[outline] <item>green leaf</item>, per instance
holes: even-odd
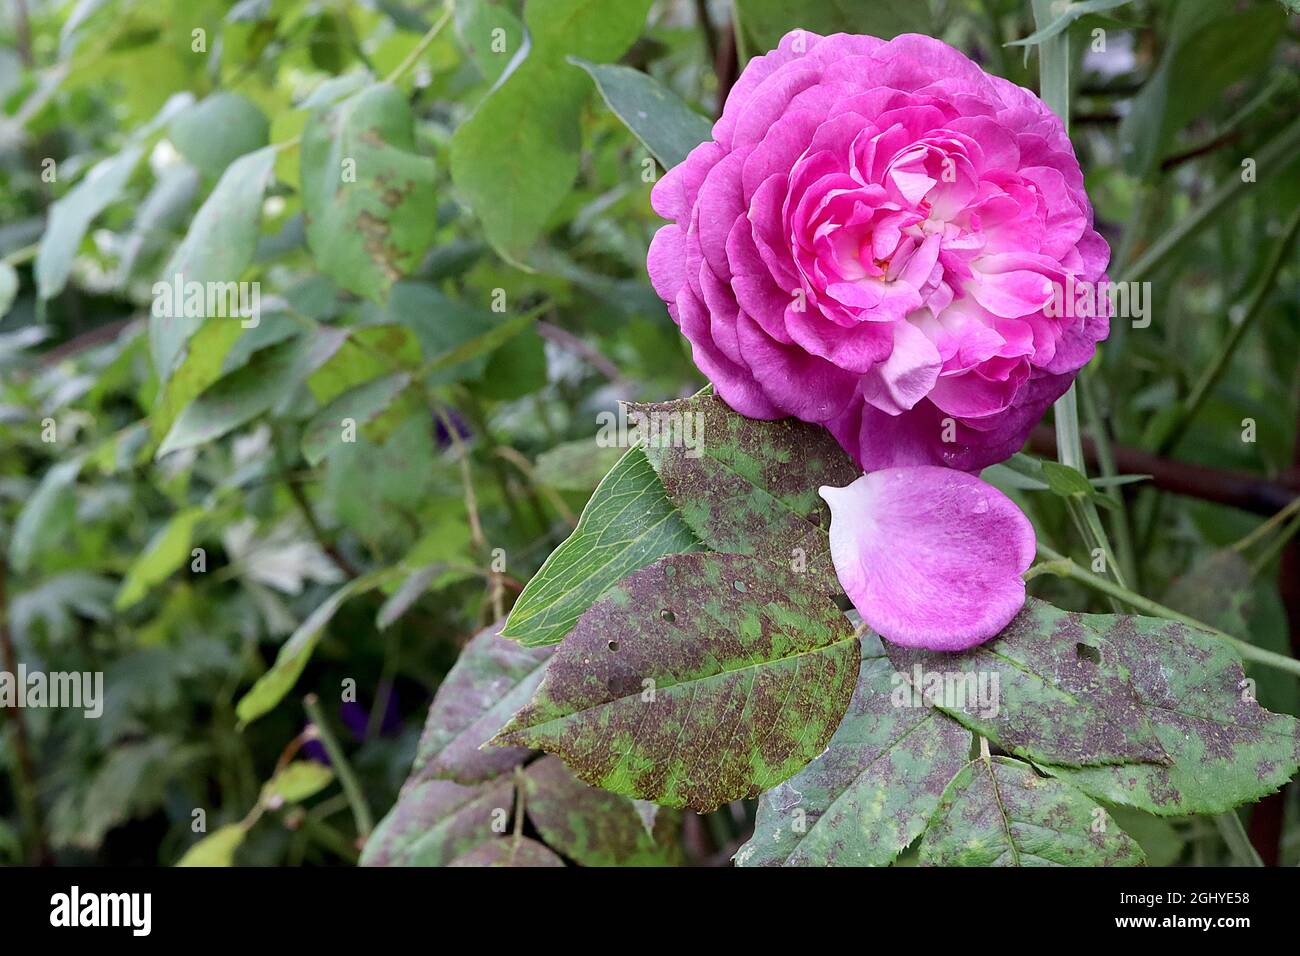
[[[127,609],[142,600],[151,588],[165,580],[186,562],[190,556],[193,531],[196,524],[204,517],[205,509],[196,507],[178,511],[154,536],[141,554],[130,566],[114,602],[114,608],[119,611]]]
[[[1067,29],[1076,21],[1086,15],[1100,13],[1128,4],[1133,0],[1077,0],[1066,5],[1060,15],[1045,27],[1022,39],[1008,42],[1006,46],[1032,46],[1040,44],[1045,40],[1057,35]]]
[[[255,683],[236,705],[236,714],[241,723],[247,724],[267,713],[277,705],[295,684],[313,653],[327,626],[343,603],[354,596],[379,586],[394,576],[396,570],[389,567],[352,580],[337,590],[311,613],[281,647],[274,663]]]
[[[261,799],[263,804],[273,809],[287,803],[300,803],[326,788],[334,779],[334,773],[328,766],[309,760],[294,760],[276,773],[262,788]]]
[[[239,281],[252,261],[258,239],[264,192],[271,180],[275,156],[275,147],[267,147],[238,158],[225,171],[212,192],[196,214],[184,239],[176,249],[162,274],[161,283],[154,285],[157,293],[161,284],[175,284],[178,275],[183,289],[191,283],[231,283]],[[182,309],[182,315],[150,315],[150,344],[155,367],[164,383],[170,376],[186,343],[203,321],[204,315],[189,315],[189,309]]]
[[[269,124],[261,110],[245,97],[235,93],[220,91],[187,108],[172,120],[168,133],[169,138],[183,156],[208,177],[218,177],[237,158],[266,146],[268,142]]]
[[[1041,464],[1041,473],[1051,491],[1056,495],[1067,498],[1091,498],[1094,494],[1094,489],[1086,477],[1076,469],[1057,462],[1045,460]]]
[[[505,777],[469,788],[447,780],[429,780],[405,786],[396,804],[374,830],[363,851],[360,862],[364,866],[445,866],[502,830],[493,824],[505,825],[513,804],[514,786],[512,776]]]
[[[533,324],[536,318],[534,313],[529,312],[508,318],[489,328],[482,333],[459,343],[453,348],[431,359],[426,363],[425,371],[429,373],[437,373],[465,365],[498,349]]]
[[[857,686],[845,716],[823,754],[791,778],[760,797],[753,837],[735,855],[737,866],[886,866],[921,833],[949,783],[968,761],[972,735],[943,714],[924,706],[912,707],[899,700],[899,680],[883,654],[862,660]]]
[[[504,836],[489,840],[452,860],[447,866],[452,867],[524,867],[528,868],[545,867],[561,867],[565,865],[562,859],[544,845],[527,837],[517,836]]]
[[[49,221],[34,264],[34,273],[39,297],[43,300],[51,299],[63,290],[79,247],[92,221],[119,197],[144,152],[141,145],[131,145],[118,154],[98,163],[66,194],[50,207]]]
[[[822,751],[845,712],[857,678],[860,649],[854,631],[832,600],[801,585],[798,576],[743,555],[697,553],[672,555],[626,578],[590,608],[556,651],[535,697],[494,739],[494,743],[538,748],[559,754],[582,781],[618,793],[703,813],[731,800],[755,796],[794,774]]]
[[[736,18],[759,53],[775,48],[783,35],[796,28],[824,35],[840,32],[869,35],[888,39],[903,33],[933,33],[933,25],[927,4],[910,0],[874,0],[870,3],[856,3],[851,0],[802,0],[797,5],[784,0],[736,0]]]
[[[7,262],[0,258],[0,319],[4,318],[8,313],[17,295],[19,288],[19,279],[16,270]]]
[[[597,442],[589,437],[557,445],[541,453],[535,461],[535,478],[540,484],[562,491],[590,493],[617,463],[624,453],[623,449]]]
[[[304,430],[302,441],[302,453],[307,462],[314,467],[324,459],[332,448],[342,442],[342,423],[349,418],[357,429],[377,418],[412,381],[408,373],[395,373],[365,382],[342,393],[333,399],[312,418]]]
[[[497,82],[515,57],[524,47],[524,25],[506,6],[486,0],[458,0],[454,7],[454,25],[458,39],[474,64],[487,80],[493,83]]]
[[[591,787],[577,779],[557,757],[546,757],[529,765],[525,775],[526,813],[548,845],[582,866],[605,867],[672,866],[681,864],[680,844],[675,841],[675,831],[680,822],[678,814],[667,812],[657,815],[652,832],[648,832],[634,802],[628,798]]]
[[[74,503],[72,487],[82,467],[83,459],[79,456],[50,467],[33,493],[24,504],[15,521],[8,549],[9,559],[16,571],[25,572],[30,568],[35,557],[58,541],[69,530]]]
[[[194,447],[215,440],[268,411],[293,392],[311,372],[320,366],[341,347],[348,334],[346,329],[323,327],[317,331],[277,344],[255,353],[246,365],[220,379],[203,392],[179,414],[157,452],[159,458],[178,450]]]
[[[676,166],[699,144],[710,139],[712,123],[691,108],[675,94],[645,73],[625,66],[596,64],[571,56],[568,61],[590,73],[606,103],[660,163],[666,169]]]
[[[471,386],[476,395],[499,401],[511,401],[523,398],[544,388],[548,381],[548,370],[544,339],[532,328],[527,326],[491,353],[481,378]]]
[[[302,133],[300,178],[307,223],[307,241],[318,267],[344,289],[374,300],[384,299],[395,280],[413,270],[430,245],[437,223],[433,160],[416,152],[413,117],[405,94],[388,84],[376,84],[346,99],[331,109],[315,114]]]
[[[506,720],[530,700],[542,678],[553,648],[525,648],[499,636],[501,621],[478,633],[465,647],[452,670],[446,675],[433,701],[418,748],[410,780],[414,782],[438,778],[469,785],[491,779],[521,763],[530,752],[528,748],[484,747]]]
[[[398,424],[381,444],[360,433],[355,443],[340,443],[331,450],[327,459],[324,496],[337,518],[377,550],[407,546],[419,531],[408,516],[415,514],[425,505],[435,483],[435,444],[427,407]]]
[[[595,489],[573,532],[549,557],[521,593],[501,634],[528,647],[558,643],[602,593],[624,577],[664,556],[699,550],[700,545],[671,503],[641,448],[630,449]]]
[[[666,403],[629,406],[629,422],[637,422],[647,456],[685,521],[705,544],[717,551],[758,555],[809,576],[832,594],[841,590],[829,554],[829,512],[817,489],[822,485],[844,487],[861,473],[826,429],[791,419],[772,422],[755,420],[738,415],[713,394],[703,394]]]
[[[188,849],[175,865],[179,867],[230,867],[234,865],[234,854],[243,842],[246,832],[242,824],[236,823],[223,826],[204,837]]]
[[[1142,850],[1103,810],[1073,788],[1035,774],[1030,766],[1007,757],[974,760],[952,781],[924,837],[919,852],[922,866],[1138,866],[1145,862]]]
[[[167,435],[181,411],[203,391],[220,379],[226,359],[244,330],[238,320],[224,317],[206,319],[187,343],[185,356],[161,388],[150,417],[150,429],[153,440],[159,443]]]
[[[487,240],[507,259],[519,261],[568,194],[577,175],[581,140],[579,114],[589,88],[579,69],[564,62],[566,54],[597,62],[618,58],[636,39],[650,4],[648,0],[628,0],[614,5],[600,0],[530,0],[524,12],[531,44],[524,61],[502,78],[451,138],[451,168],[453,181],[482,224]]]

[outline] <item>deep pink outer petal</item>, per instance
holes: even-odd
[[[1026,596],[1022,575],[1033,561],[1037,544],[1032,524],[1007,496],[974,476],[940,466],[889,468],[862,476],[844,488],[822,487],[819,492],[831,508],[830,542],[832,558],[842,587],[867,624],[886,639],[903,646],[957,652],[988,640],[1001,631],[1021,609]]]

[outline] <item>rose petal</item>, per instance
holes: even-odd
[[[1020,610],[1026,597],[1022,574],[1031,565],[1037,545],[1032,524],[1007,496],[973,476],[940,467],[890,468],[863,476],[844,488],[822,487],[819,492],[831,508],[830,542],[832,558],[841,584],[866,623],[883,637],[899,645],[943,651],[959,651],[984,642],[999,633]]]

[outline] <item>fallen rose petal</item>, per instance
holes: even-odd
[[[818,490],[831,509],[830,541],[832,558],[841,585],[867,624],[886,639],[903,646],[956,652],[983,642],[998,634],[1020,610],[1026,597],[1022,574],[1033,561],[1037,543],[1031,522],[1003,493],[970,474],[934,466],[889,468],[865,475],[843,488],[824,486]]]

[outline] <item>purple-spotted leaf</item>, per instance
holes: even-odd
[[[795,775],[760,797],[753,837],[734,856],[739,866],[878,866],[888,864],[921,833],[949,783],[970,758],[971,733],[942,713],[922,704],[913,707],[909,694],[899,694],[900,682],[883,651],[877,657],[863,658],[855,694],[826,751]]]
[[[1275,791],[1300,767],[1300,720],[1268,712],[1256,703],[1234,648],[1211,634],[1173,621],[1132,615],[1076,614],[1030,599],[1021,615],[994,641],[956,656],[889,648],[898,670],[920,677],[922,695],[978,733],[1107,803],[1133,806],[1160,815],[1222,812]],[[971,702],[969,690],[982,676],[989,688],[997,677],[996,707]]]
[[[514,778],[507,776],[485,784],[469,787],[446,780],[429,780],[407,784],[395,805],[370,836],[359,862],[366,866],[443,866],[501,831],[510,814],[514,797]]]
[[[544,845],[530,838],[519,836],[505,836],[486,841],[473,849],[457,857],[449,863],[449,867],[522,867],[526,868],[545,867],[561,867],[565,865],[562,859]]]
[[[1080,792],[1056,780],[1038,776],[1029,765],[1008,757],[980,758],[967,765],[950,784],[924,836],[919,852],[920,865],[941,866],[1138,866],[1145,861],[1141,848],[1099,807]]]
[[[483,747],[507,719],[530,700],[540,681],[553,648],[526,648],[499,636],[503,621],[499,621],[477,634],[466,646],[440,686],[432,704],[417,751],[411,779],[415,782],[442,777],[467,785],[488,780],[519,764],[531,752],[526,748]]]
[[[1006,751],[1022,756],[1067,765],[1112,764],[1169,760],[1149,716],[1134,694],[1130,667],[1119,649],[1101,637],[1112,618],[1067,612],[1030,598],[1019,615],[992,641],[956,654],[886,645],[890,658],[917,699],[924,698],[974,731],[995,741]]]
[[[557,649],[534,699],[497,736],[496,743],[539,748],[558,754],[582,780],[613,792],[704,812],[738,798],[755,796],[794,774],[822,751],[845,711],[857,680],[859,650],[855,632],[832,601],[800,583],[807,579],[746,555],[693,553],[668,556],[624,579],[591,607]]]
[[[1300,765],[1300,720],[1267,711],[1256,702],[1253,684],[1246,680],[1236,650],[1211,634],[1171,621],[1131,616],[1095,615],[1110,624],[1104,627],[1111,648],[1117,649],[1131,671],[1134,691],[1172,763],[1105,767],[1063,767],[1041,758],[1035,761],[1047,771],[1105,802],[1131,806],[1163,816],[1223,812],[1276,791],[1293,776]]]
[[[673,811],[658,812],[648,828],[635,800],[589,786],[576,778],[559,758],[548,756],[530,765],[525,774],[526,813],[548,845],[582,866],[668,866],[681,864],[680,844],[674,837],[681,817]]]
[[[820,485],[848,485],[861,473],[826,429],[792,419],[762,422],[736,414],[708,390],[692,397],[664,403],[630,406],[629,418],[639,424],[646,455],[687,524],[709,547],[722,552],[759,555],[816,578],[831,594],[840,591],[829,556],[829,512],[817,493]]]

